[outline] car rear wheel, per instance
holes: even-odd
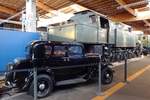
[[[51,78],[52,77],[50,77],[47,75],[38,75],[37,78],[37,96],[38,98],[42,98],[47,96],[52,92],[53,88],[53,82]],[[34,94],[34,84],[33,81],[29,89],[29,94],[33,96]]]
[[[102,84],[108,84],[112,83],[113,79],[113,73],[112,69],[111,69],[107,67],[103,69],[102,70],[102,77],[101,75]]]

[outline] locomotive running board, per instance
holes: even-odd
[[[86,82],[86,80],[82,78],[76,78],[74,79],[67,80],[61,81],[56,83],[57,86],[63,85],[74,84],[79,83]]]

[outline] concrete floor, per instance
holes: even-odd
[[[107,100],[150,100],[150,88],[149,90],[150,86],[150,76],[149,78],[150,73],[150,69],[145,72],[139,77],[131,82],[123,88],[118,91],[108,98]]]
[[[54,92],[49,96],[39,100],[90,100],[96,96],[98,87],[97,82],[93,82],[95,83],[82,83],[70,85],[56,87]],[[107,99],[108,100],[134,100],[132,99],[139,100],[150,100],[150,89],[149,91],[150,84],[150,80],[149,76],[150,74],[150,70],[143,74],[138,78],[130,83]],[[128,63],[128,76],[129,76],[148,65],[150,65],[150,57],[144,57],[144,58],[137,61],[132,62]],[[124,77],[124,73],[123,75],[124,69],[123,71],[124,66],[122,65],[121,65],[114,68],[115,71],[114,76],[114,80],[112,84],[108,85],[102,86],[102,90],[105,91],[113,86],[119,82],[122,82]],[[33,100],[33,98],[25,93],[21,93],[14,95],[14,96],[2,99],[3,100]]]

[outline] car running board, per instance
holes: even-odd
[[[56,85],[56,86],[65,85],[74,84],[79,83],[86,82],[86,80],[82,78],[76,78],[74,79],[66,80],[57,82]]]

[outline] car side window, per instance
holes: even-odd
[[[69,56],[82,56],[83,54],[82,47],[80,46],[70,46],[68,49],[69,52],[68,53]]]
[[[54,46],[54,56],[59,57],[61,57],[65,56],[66,50],[65,51],[65,46]]]
[[[51,56],[52,52],[52,47],[48,45],[45,45],[45,54],[47,57]]]

